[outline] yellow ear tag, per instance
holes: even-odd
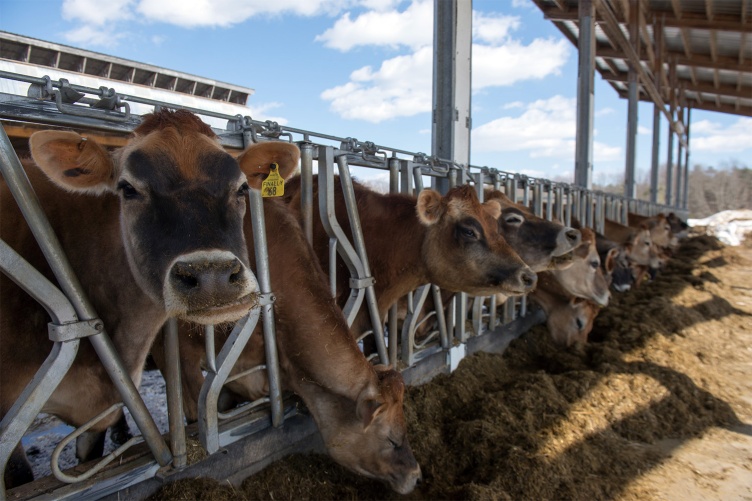
[[[267,178],[262,183],[262,197],[276,197],[283,196],[284,192],[284,179],[280,176],[277,163],[272,163],[270,166],[270,172]]]

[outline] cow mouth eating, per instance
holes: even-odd
[[[194,309],[186,312],[181,316],[186,320],[201,324],[217,324],[236,321],[259,304],[259,293],[255,292],[246,295],[234,301],[215,305],[208,306],[204,308]]]

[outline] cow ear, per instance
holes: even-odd
[[[260,190],[263,182],[270,172],[271,163],[278,163],[280,176],[286,180],[294,173],[298,166],[300,155],[299,148],[292,142],[268,142],[251,144],[245,151],[238,156],[237,160],[241,169],[246,175],[250,186],[255,189]]]
[[[419,220],[423,225],[428,226],[435,224],[439,221],[445,210],[442,197],[439,193],[431,189],[424,189],[419,193],[416,210]]]
[[[615,261],[617,256],[619,252],[619,248],[613,248],[608,251],[605,262],[605,268],[608,273],[610,273],[614,270],[615,266]]]
[[[32,158],[45,174],[57,185],[69,191],[97,193],[112,189],[115,176],[115,166],[111,156],[105,149],[94,141],[87,139],[72,131],[57,131],[47,130],[34,133],[30,138],[29,142]]]
[[[490,200],[482,204],[484,211],[496,220],[500,217],[501,213],[501,207],[500,203],[496,200]]]
[[[373,421],[375,417],[384,411],[386,407],[385,403],[375,399],[369,398],[358,400],[356,412],[359,419],[363,425],[364,428],[368,428]]]

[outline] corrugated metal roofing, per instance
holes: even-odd
[[[752,116],[752,0],[591,0],[596,8],[596,69],[614,88],[621,97],[626,97],[629,66],[629,56],[619,38],[629,39],[630,8],[637,6],[641,48],[637,53],[644,71],[652,81],[666,106],[686,107],[747,116]],[[579,0],[533,0],[540,9],[574,45],[578,46],[579,24]],[[640,99],[653,101],[641,81]],[[618,24],[618,32],[608,18],[613,16]]]

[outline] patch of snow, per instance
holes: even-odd
[[[725,210],[703,219],[688,219],[687,224],[691,227],[697,229],[703,228],[706,234],[714,236],[727,245],[736,246],[740,245],[748,233],[752,233],[752,210]]]

